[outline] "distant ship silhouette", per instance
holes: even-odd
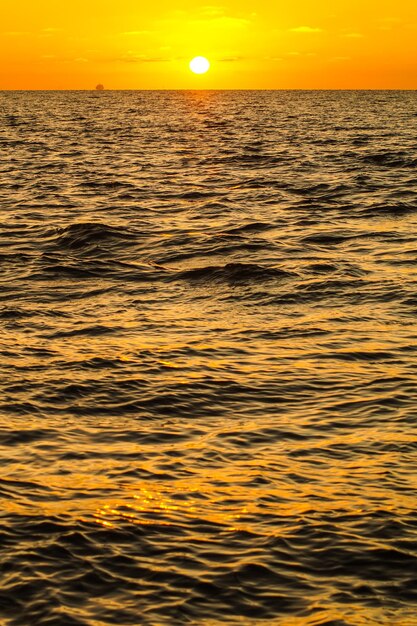
[[[104,85],[102,84],[97,84],[95,88],[95,89],[100,91],[104,90]]]

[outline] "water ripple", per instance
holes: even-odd
[[[2,574],[0,616],[9,625],[202,624],[257,624],[268,620],[281,626],[415,625],[417,595],[415,589],[417,516],[415,512],[416,460],[416,194],[413,170],[417,162],[415,92],[0,92],[0,141],[5,157],[0,165],[0,203],[2,216],[0,321],[1,325],[0,477]]]

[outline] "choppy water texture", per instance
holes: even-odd
[[[416,558],[417,276],[417,92],[4,92],[0,95],[1,325],[0,530],[1,566],[0,611],[6,625],[56,626],[256,624],[264,620],[284,626],[415,625],[417,612]]]

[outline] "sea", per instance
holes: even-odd
[[[215,626],[219,624],[295,626],[416,626],[417,618],[417,91],[201,91],[17,91],[0,93],[0,554],[0,624],[10,626]]]

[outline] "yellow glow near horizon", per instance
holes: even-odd
[[[202,74],[206,73],[209,69],[210,68],[210,64],[208,60],[204,57],[200,56],[196,56],[198,57],[195,57],[190,61],[189,66],[192,72],[196,74]]]
[[[203,50],[216,69],[204,77],[204,89],[321,89],[390,88],[415,89],[417,85],[417,3],[411,0],[368,0],[342,0],[329,6],[327,0],[301,0],[284,6],[270,0],[225,0],[220,3],[197,3],[193,0],[182,0],[175,4],[168,0],[157,3],[139,3],[135,0],[121,0],[116,4],[111,0],[77,0],[64,4],[51,0],[23,0],[19,3],[3,0],[0,33],[0,89],[92,89],[100,82],[108,89],[196,89],[196,77],[188,70],[188,63],[198,50]]]

